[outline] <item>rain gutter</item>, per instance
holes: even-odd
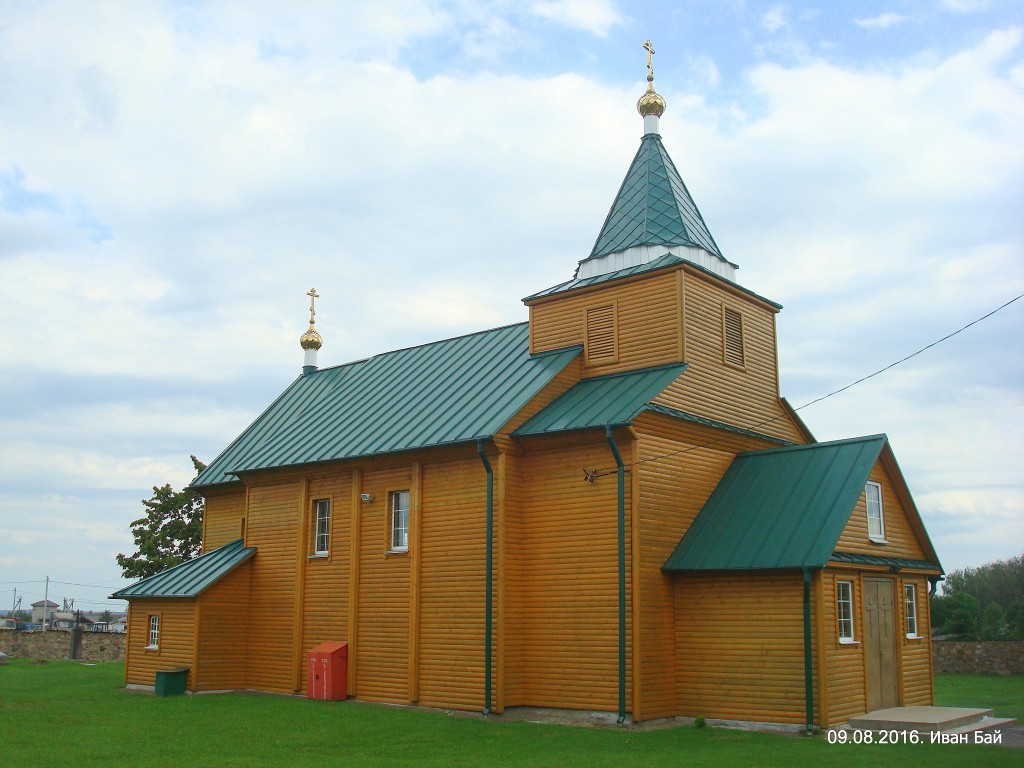
[[[626,600],[625,577],[625,525],[624,502],[624,464],[614,438],[612,425],[607,425],[605,435],[617,465],[618,545],[619,612],[618,642],[619,647],[618,694],[618,725],[623,724],[626,716],[625,705],[626,675]]]
[[[492,599],[493,565],[493,490],[494,480],[492,467],[485,452],[483,439],[478,439],[477,444],[477,450],[485,469],[487,476],[486,499],[486,535],[485,578],[485,687],[483,715],[487,716],[491,713],[492,701]]]

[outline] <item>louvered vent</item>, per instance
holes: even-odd
[[[586,310],[586,357],[588,363],[595,363],[614,362],[617,358],[617,353],[615,319],[615,304],[603,305]]]
[[[745,365],[742,316],[739,312],[723,307],[724,349],[725,362],[741,367]]]

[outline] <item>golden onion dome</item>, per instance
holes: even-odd
[[[637,104],[637,109],[641,116],[653,115],[658,117],[662,116],[666,108],[666,102],[664,98],[651,88],[638,99]]]
[[[322,346],[323,342],[322,338],[315,329],[313,323],[311,323],[308,330],[300,336],[300,346],[305,350],[319,350]]]

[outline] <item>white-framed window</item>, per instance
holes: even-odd
[[[865,487],[865,492],[867,512],[868,533],[870,540],[885,544],[884,520],[881,484],[869,480]]]
[[[855,643],[854,633],[853,610],[853,598],[852,581],[837,581],[836,587],[837,601],[838,635],[840,643]]]
[[[149,632],[147,649],[159,649],[160,620],[160,615],[151,615],[149,618]]]
[[[391,492],[391,551],[408,551],[409,506],[410,494],[408,490]]]
[[[916,591],[915,585],[905,583],[904,588],[905,620],[905,632],[907,638],[918,638],[918,633]]]
[[[314,548],[314,554],[319,555],[326,555],[329,553],[330,525],[330,500],[326,499],[322,499],[314,501],[315,521]]]

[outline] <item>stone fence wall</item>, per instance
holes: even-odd
[[[933,667],[935,673],[958,674],[996,675],[1004,676],[1024,674],[1024,641],[997,641],[977,642],[933,641]]]
[[[0,630],[0,651],[11,657],[38,659],[64,659],[71,658],[72,631],[68,630],[35,631],[31,632],[10,630]],[[126,634],[120,633],[99,633],[83,632],[81,638],[81,646],[76,658],[86,661],[111,661],[124,659]]]

